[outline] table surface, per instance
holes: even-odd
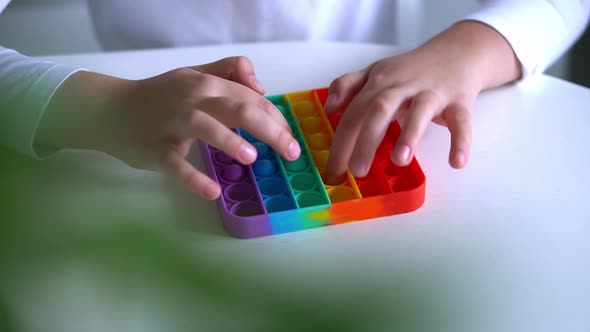
[[[547,76],[537,76],[516,84],[483,93],[475,106],[473,120],[473,144],[470,163],[465,170],[453,170],[448,165],[449,136],[446,128],[431,125],[416,153],[427,179],[425,204],[417,211],[407,214],[250,240],[236,240],[224,234],[214,203],[199,200],[171,181],[158,174],[135,170],[107,156],[93,152],[65,151],[41,162],[18,160],[17,176],[22,182],[22,195],[42,203],[40,207],[27,212],[32,219],[53,214],[65,220],[83,220],[88,214],[109,216],[124,212],[149,222],[177,223],[187,228],[190,235],[214,254],[257,259],[275,278],[314,279],[319,288],[336,290],[361,289],[379,281],[385,294],[399,286],[399,275],[410,272],[440,282],[455,295],[447,300],[449,305],[464,310],[453,318],[462,323],[469,321],[492,330],[587,330],[590,326],[590,175],[590,155],[586,146],[590,141],[590,90]],[[398,52],[395,48],[375,45],[327,43],[271,43],[97,54],[55,56],[51,60],[80,66],[96,71],[128,78],[148,77],[173,68],[212,61],[225,56],[246,55],[253,61],[258,76],[270,95],[327,86],[336,77],[346,72],[362,68],[373,61]],[[300,282],[290,286],[304,288],[311,282]]]

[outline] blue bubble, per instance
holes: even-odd
[[[269,213],[282,211],[294,209],[296,208],[295,202],[291,199],[289,197],[283,196],[275,196],[277,197],[272,197],[266,200],[265,203],[267,210]]]
[[[257,159],[267,159],[271,157],[272,155],[272,149],[267,144],[260,142],[254,144],[255,147],[257,151],[258,156]]]
[[[275,175],[277,171],[277,167],[275,163],[273,161],[269,160],[258,160],[252,165],[254,173],[257,177],[267,177]]]
[[[260,192],[265,196],[276,196],[282,194],[287,190],[286,185],[282,179],[276,177],[272,177],[261,180],[258,184]]]
[[[245,130],[244,129],[240,129],[240,133],[243,138],[249,142],[254,143],[259,141],[258,139]]]

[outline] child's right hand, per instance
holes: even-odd
[[[86,72],[78,72],[65,81],[53,97],[39,127],[35,141],[37,146],[56,148],[80,148],[100,150],[118,158],[130,165],[137,168],[161,171],[171,175],[205,198],[214,199],[220,196],[220,187],[215,181],[196,169],[185,159],[193,142],[198,138],[223,151],[245,165],[255,161],[257,153],[254,147],[229,128],[244,128],[253,135],[270,145],[286,159],[297,160],[301,150],[282,114],[263,96],[264,90],[255,77],[252,63],[246,57],[232,57],[204,65],[178,69],[144,80],[132,81]]]

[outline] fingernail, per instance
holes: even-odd
[[[262,85],[255,75],[251,75],[250,78],[250,83],[253,88],[262,94],[264,94],[264,89]]]
[[[241,160],[244,163],[248,164],[254,162],[256,159],[257,153],[255,149],[250,146],[246,144],[242,144],[239,149],[238,156]]]
[[[397,152],[398,159],[403,162],[406,163],[410,161],[411,154],[411,150],[409,146],[404,144],[400,146]]]
[[[455,153],[454,158],[454,163],[456,166],[457,167],[463,167],[465,163],[465,155],[462,151],[458,151],[460,152]]]
[[[330,93],[326,101],[325,106],[326,111],[332,111],[331,108],[333,108],[335,105],[338,99],[338,96],[334,93]]]
[[[352,160],[349,167],[354,176],[358,177],[362,177],[366,175],[367,164],[364,161],[360,160]]]
[[[299,156],[301,152],[299,145],[295,140],[292,140],[291,143],[290,143],[286,153],[288,158],[291,160],[296,160]]]
[[[219,196],[220,192],[219,193],[219,188],[216,184],[212,183],[208,183],[205,188],[204,193],[205,197],[209,199],[215,199]]]

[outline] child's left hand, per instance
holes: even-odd
[[[332,112],[347,107],[334,136],[328,167],[328,183],[336,183],[349,167],[354,176],[362,177],[367,174],[377,148],[381,142],[390,123],[397,118],[404,119],[401,134],[391,156],[392,161],[399,166],[405,166],[410,163],[419,142],[431,121],[449,128],[451,136],[450,165],[455,168],[463,168],[468,162],[471,143],[471,109],[478,94],[484,89],[494,87],[517,79],[521,74],[520,64],[506,40],[494,30],[483,24],[472,22],[462,22],[452,27],[413,51],[381,60],[360,71],[347,74],[332,82],[325,112]]]

